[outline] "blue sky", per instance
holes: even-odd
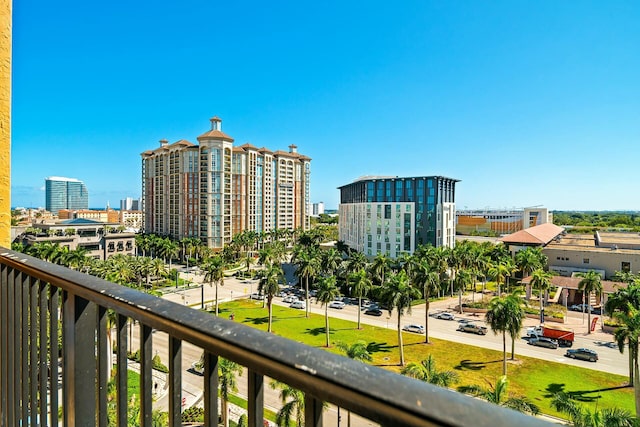
[[[488,1],[316,2],[118,1],[107,2],[22,0],[14,2],[12,148],[12,206],[44,206],[44,178],[51,175],[82,179],[88,187],[91,207],[118,206],[120,198],[140,196],[141,152],[157,147],[160,139],[192,141],[209,129],[209,117],[222,117],[222,129],[237,142],[285,150],[292,143],[312,159],[312,202],[324,201],[328,209],[338,207],[339,187],[363,175],[421,176],[442,175],[458,179],[456,202],[458,208],[545,206],[553,210],[640,210],[640,24],[639,2]]]

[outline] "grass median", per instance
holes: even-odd
[[[570,365],[522,356],[516,353],[516,361],[508,361],[509,394],[525,395],[539,406],[544,413],[563,417],[550,406],[552,396],[559,391],[572,393],[583,404],[591,409],[620,408],[635,413],[633,388],[627,386],[627,377]],[[502,352],[433,338],[431,344],[424,344],[424,336],[404,332],[404,348],[406,363],[422,361],[431,353],[435,359],[439,370],[453,370],[459,374],[461,380],[456,386],[476,384],[485,387],[493,386],[502,373]],[[354,321],[330,318],[330,343],[341,341],[350,344],[362,339],[373,347],[371,364],[396,372],[400,371],[396,330],[362,324],[362,329],[358,330],[354,315]],[[312,346],[339,353],[335,346],[326,349],[325,344],[324,316],[310,313],[310,318],[306,320],[304,311],[273,305],[273,330],[275,334]],[[221,305],[220,316],[226,317],[233,313],[237,322],[266,331],[268,319],[267,309],[262,307],[262,301],[239,300]]]

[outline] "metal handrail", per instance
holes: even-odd
[[[444,388],[437,387],[359,362],[221,318],[216,318],[208,314],[91,276],[12,251],[0,249],[0,264],[35,279],[61,289],[67,294],[82,298],[106,309],[111,309],[120,315],[134,319],[147,326],[167,333],[171,338],[192,343],[212,355],[220,356],[245,366],[250,372],[269,377],[298,389],[319,402],[329,402],[383,425],[408,426],[509,426],[532,427],[550,425],[544,421],[487,403]],[[6,365],[5,354],[1,354],[3,370]],[[2,275],[2,287],[10,285]]]

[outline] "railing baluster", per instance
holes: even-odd
[[[22,349],[21,371],[22,389],[22,424],[26,426],[29,414],[29,327],[29,288],[31,279],[27,274],[23,274],[21,282],[22,312],[22,322],[23,324],[21,345]]]
[[[218,425],[218,394],[219,372],[219,358],[205,350],[204,355],[204,425],[208,427],[214,427]]]
[[[65,385],[65,421],[64,426],[69,427],[96,425],[96,394],[97,364],[95,356],[96,347],[97,313],[97,306],[84,298],[65,292],[63,305],[64,315],[64,330],[63,381]]]
[[[30,303],[30,329],[29,334],[30,348],[29,352],[30,356],[30,376],[29,380],[30,398],[30,404],[29,417],[32,419],[37,418],[38,410],[38,347],[39,343],[38,334],[39,329],[38,324],[38,298],[39,280],[30,279],[30,289],[29,293]]]
[[[0,353],[1,357],[0,362],[0,390],[7,390],[7,384],[8,362],[6,355],[8,351],[8,337],[10,333],[8,326],[8,286],[6,286],[7,268],[6,264],[0,267],[0,282],[2,286],[0,290]],[[0,425],[5,426],[8,424],[7,410],[8,400],[8,393],[1,393],[0,400]]]
[[[263,427],[264,417],[264,377],[248,368],[248,396],[247,400],[248,416],[248,427]]]
[[[182,344],[180,340],[171,336],[169,338],[169,427],[177,427],[181,426],[181,413],[182,397],[181,395],[182,389],[181,385],[182,381],[181,373],[182,349]]]
[[[128,367],[127,351],[128,347],[127,333],[128,317],[119,314],[117,317],[117,332],[118,336],[117,361],[117,420],[117,426],[122,427],[127,426],[128,416],[128,383],[127,379]]]
[[[308,394],[305,394],[305,426],[312,427],[322,427],[323,422],[322,416],[323,406],[323,402],[319,400]]]
[[[40,340],[38,348],[39,358],[39,394],[40,398],[39,415],[40,424],[45,427],[48,425],[47,420],[47,386],[49,373],[47,359],[47,351],[49,343],[48,334],[48,295],[46,283],[41,282],[38,290],[39,306],[39,322],[40,330],[39,334]]]
[[[59,371],[58,367],[59,351],[58,341],[59,337],[58,325],[59,317],[59,291],[56,287],[49,285],[50,295],[50,344],[49,360],[50,370],[50,392],[50,425],[54,427],[58,427],[58,392],[59,384],[58,377]]]
[[[152,328],[144,324],[140,323],[140,384],[140,388],[141,400],[140,405],[141,409],[140,416],[140,423],[141,427],[152,427],[152,401],[153,381],[152,358]]]
[[[16,402],[16,411],[15,415],[16,419],[22,419],[23,411],[23,403],[22,399],[23,393],[23,389],[22,374],[23,376],[22,365],[23,357],[22,352],[23,346],[22,342],[23,336],[23,331],[28,325],[22,322],[23,317],[22,310],[22,272],[13,270],[14,279],[11,281],[15,296],[14,303],[15,310],[14,317],[15,327],[14,332],[15,370],[14,379],[15,383],[14,394]]]
[[[15,390],[16,373],[15,368],[15,337],[14,333],[15,329],[15,298],[14,275],[13,269],[9,268],[6,274],[6,278],[5,284],[8,288],[7,302],[8,304],[8,311],[7,316],[9,333],[7,342],[8,350],[6,354],[8,367],[7,386],[7,393],[10,399],[7,410],[7,414],[9,419],[9,425],[12,425],[18,412],[17,410],[17,402]]]
[[[109,365],[112,360],[112,350],[109,346],[107,336],[112,331],[107,331],[107,327],[113,326],[108,324],[108,310],[104,307],[98,306],[98,329],[97,333],[98,361],[98,376],[97,380],[98,396],[98,427],[107,427],[108,421],[107,405],[108,393],[108,382],[111,378],[108,378]]]

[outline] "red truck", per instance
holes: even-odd
[[[552,326],[545,325],[541,326],[527,328],[527,337],[544,337],[552,339],[557,341],[559,346],[566,347],[572,347],[574,339],[575,339],[573,330],[561,327],[562,326]]]

